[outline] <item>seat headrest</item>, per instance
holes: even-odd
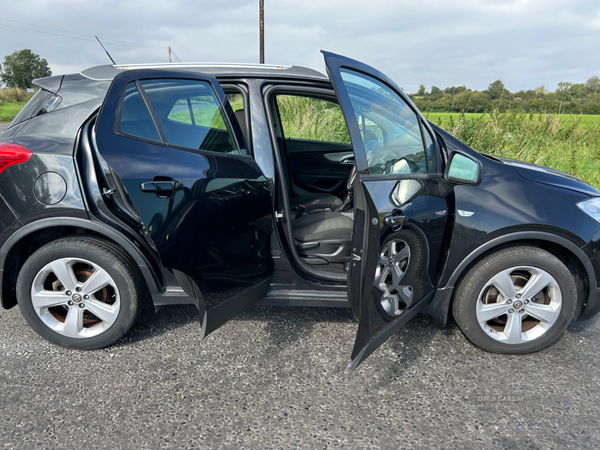
[[[246,123],[244,110],[243,108],[238,110],[234,113],[243,134],[245,140],[248,145],[248,136]]]

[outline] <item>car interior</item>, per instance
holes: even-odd
[[[311,271],[328,278],[332,275],[345,276],[351,252],[353,224],[352,182],[356,174],[353,151],[341,109],[334,97],[282,93],[271,96],[273,127],[276,139],[279,165],[283,187],[287,200],[289,218],[293,248],[302,263],[310,266]]]

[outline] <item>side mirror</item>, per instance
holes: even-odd
[[[448,181],[459,184],[472,184],[474,185],[479,183],[481,179],[481,170],[480,163],[461,153],[454,153],[446,171],[446,177]]]

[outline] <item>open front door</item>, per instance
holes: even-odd
[[[124,71],[116,76],[108,91],[96,124],[97,164],[104,167],[105,177],[98,182],[106,184],[102,201],[113,210],[128,210],[141,221],[140,231],[158,253],[163,266],[171,270],[187,294],[194,298],[199,309],[204,336],[263,297],[268,289],[273,270],[268,246],[271,229],[271,184],[245,149],[242,133],[215,77],[171,70],[142,69]]]
[[[355,155],[358,177],[354,184],[355,219],[353,237],[353,248],[348,279],[348,295],[355,315],[360,321],[349,370],[357,366],[420,310],[434,292],[438,263],[446,245],[445,234],[451,190],[441,177],[440,155],[433,132],[418,111],[398,86],[382,73],[357,61],[323,51],[329,76],[334,86],[347,123]]]

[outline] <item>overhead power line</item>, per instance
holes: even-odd
[[[19,26],[0,23],[0,26],[5,26],[15,28],[42,33],[52,35],[74,39],[85,41],[94,42],[94,40],[90,39],[78,38],[78,37],[62,35],[60,34],[47,32],[45,31],[37,30],[21,27]]]
[[[7,19],[1,18],[0,21],[6,21],[29,26],[24,27],[0,22],[0,25],[15,28],[46,34],[52,35],[85,41],[95,42],[94,36],[53,28]],[[164,46],[151,46],[140,44],[130,43],[106,38],[102,38],[105,42],[109,42],[113,45],[128,46],[134,47],[164,49],[168,47]],[[61,34],[49,32],[50,31],[43,31],[35,28],[40,28],[47,30],[57,31],[61,33]],[[77,36],[68,36],[72,34]],[[36,27],[34,28],[28,28],[28,27]],[[83,37],[76,37],[81,36]]]

